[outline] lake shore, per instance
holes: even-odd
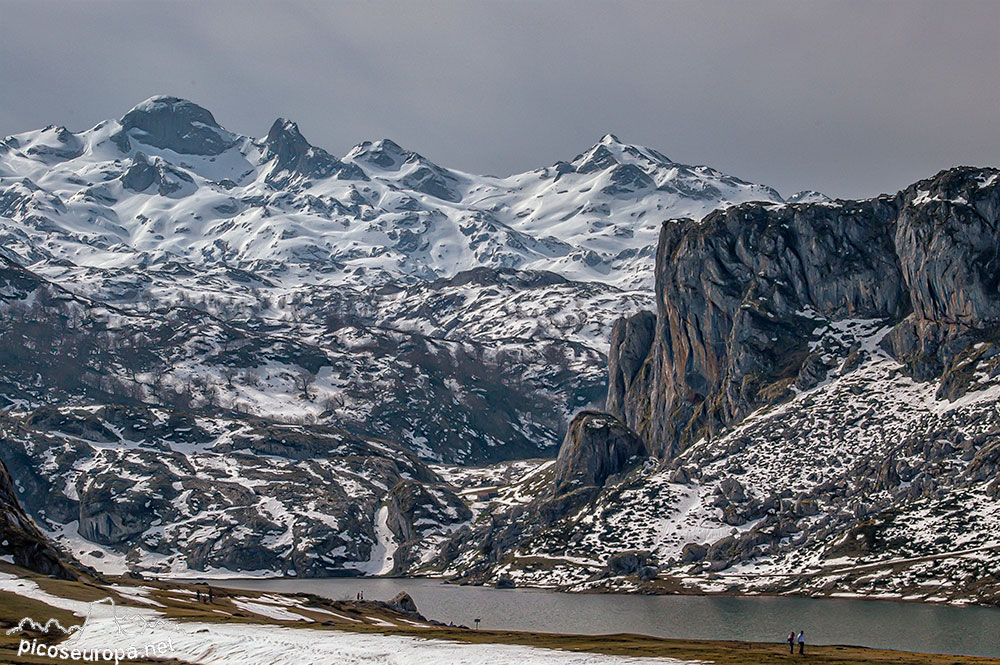
[[[763,597],[817,599],[844,599],[957,607],[976,607],[1000,610],[1000,605],[993,603],[983,603],[942,599],[929,599],[890,593],[869,594],[842,592],[820,593],[803,593],[792,590],[748,592],[727,589],[715,591],[683,585],[675,578],[661,578],[652,581],[628,586],[606,584],[583,589],[577,589],[555,586],[521,585],[514,587],[518,589],[583,595],[658,596],[679,595],[697,597]],[[307,578],[278,575],[254,575],[246,576],[232,575],[226,574],[209,577],[148,577],[155,580],[194,583],[208,582],[213,584],[238,583],[246,581],[274,582],[278,581],[325,580],[425,580],[441,584],[462,587],[495,588],[491,585],[451,581],[445,578],[425,575],[392,575],[372,577],[358,576],[338,576]]]

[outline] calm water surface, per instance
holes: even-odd
[[[286,592],[307,592],[337,600],[352,599],[362,590],[367,600],[388,600],[401,591],[410,593],[423,616],[443,622],[471,625],[476,617],[482,618],[481,628],[588,634],[636,633],[665,637],[781,642],[791,630],[804,630],[809,644],[843,644],[916,651],[1000,657],[1000,609],[946,606],[871,600],[756,597],[650,596],[615,594],[572,594],[530,589],[499,590],[485,587],[465,587],[418,579],[282,579],[262,580],[238,579],[211,582],[237,588]]]

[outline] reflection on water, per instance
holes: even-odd
[[[388,600],[401,591],[409,592],[423,615],[447,623],[472,625],[474,618],[482,618],[481,628],[595,634],[627,632],[678,638],[765,641],[782,642],[790,631],[804,630],[811,644],[843,644],[916,651],[1000,657],[1000,609],[948,606],[853,599],[820,599],[769,597],[648,596],[615,594],[571,594],[529,589],[501,590],[484,587],[464,587],[417,579],[332,579],[219,580],[212,583],[237,588],[312,593],[337,600],[353,599],[362,590],[367,600]]]

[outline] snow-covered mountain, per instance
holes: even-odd
[[[705,168],[675,163],[657,151],[620,142],[610,134],[571,161],[504,178],[473,175],[441,167],[389,140],[361,143],[340,159],[308,143],[294,123],[281,118],[259,139],[232,134],[218,125],[210,112],[188,101],[158,96],[137,105],[119,120],[108,120],[79,133],[57,126],[5,138],[0,146],[0,242],[30,265],[58,261],[96,268],[158,268],[178,264],[202,271],[222,267],[242,270],[282,285],[416,283],[482,267],[554,271],[574,281],[597,281],[629,289],[652,286],[652,253],[661,221],[675,217],[701,217],[713,209],[750,200],[783,201],[776,191]]]

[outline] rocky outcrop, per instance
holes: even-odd
[[[904,193],[895,235],[895,246],[912,305],[913,313],[888,335],[884,346],[905,363],[916,378],[924,380],[944,375],[946,380],[942,388],[946,396],[953,398],[962,395],[967,387],[966,377],[952,375],[961,363],[956,363],[971,344],[980,342],[991,347],[997,342],[996,328],[1000,323],[1000,187],[997,169],[965,169],[948,170],[930,180],[917,183]]]
[[[606,565],[608,574],[613,576],[636,575],[645,580],[655,578],[657,569],[657,559],[654,553],[646,551],[623,551],[615,554],[608,558]]]
[[[661,230],[656,267],[657,312],[653,332],[649,332],[651,317],[644,314],[617,322],[610,351],[608,410],[637,432],[655,454],[668,459],[700,438],[715,436],[762,405],[773,404],[822,381],[828,370],[822,353],[811,346],[818,320],[877,319],[895,326],[883,343],[920,380],[949,374],[973,341],[981,341],[1000,321],[1000,273],[998,216],[1000,192],[996,169],[957,168],[920,182],[897,194],[863,201],[786,205],[749,203],[712,213],[700,222],[683,220],[666,223]],[[953,396],[969,387],[964,375],[956,377]]]
[[[235,144],[235,138],[219,126],[210,111],[187,100],[166,96],[156,96],[136,106],[121,118],[122,133],[115,138],[122,150],[127,150],[129,136],[140,143],[170,150],[181,154],[218,155]]]
[[[443,544],[433,565],[453,568],[456,560],[462,558],[460,579],[464,582],[481,583],[491,574],[492,567],[503,561],[522,543],[531,542],[535,534],[542,533],[587,509],[609,480],[634,468],[647,458],[648,452],[642,441],[620,421],[604,413],[585,411],[577,414],[570,425],[549,479],[539,480],[537,495],[527,503],[489,514],[487,520],[480,516],[473,524],[459,529]],[[560,531],[558,535],[536,543],[537,547],[559,551],[565,548],[565,539],[572,537],[569,532]],[[494,581],[501,589],[517,583],[501,576]],[[644,559],[642,567],[650,568]]]
[[[391,489],[386,500],[388,510],[387,523],[398,544],[394,557],[394,571],[402,572],[410,568],[419,552],[418,547],[428,534],[440,529],[441,525],[462,523],[471,519],[472,514],[467,505],[450,491],[444,491],[429,483],[429,478],[414,480],[408,479],[398,483]]]
[[[603,486],[608,478],[636,465],[649,455],[645,444],[619,420],[604,413],[585,411],[576,415],[570,425],[554,467],[554,488],[557,495],[588,486]]]
[[[9,557],[13,563],[36,572],[65,579],[77,579],[78,573],[70,563],[51,546],[22,508],[17,497],[15,485],[6,465],[0,460],[0,557]]]
[[[130,165],[121,177],[122,185],[127,189],[137,192],[145,191],[153,184],[157,184],[157,193],[162,196],[170,196],[185,188],[185,185],[193,185],[194,181],[190,175],[182,170],[171,166],[158,159],[151,160],[141,152],[137,152]]]

